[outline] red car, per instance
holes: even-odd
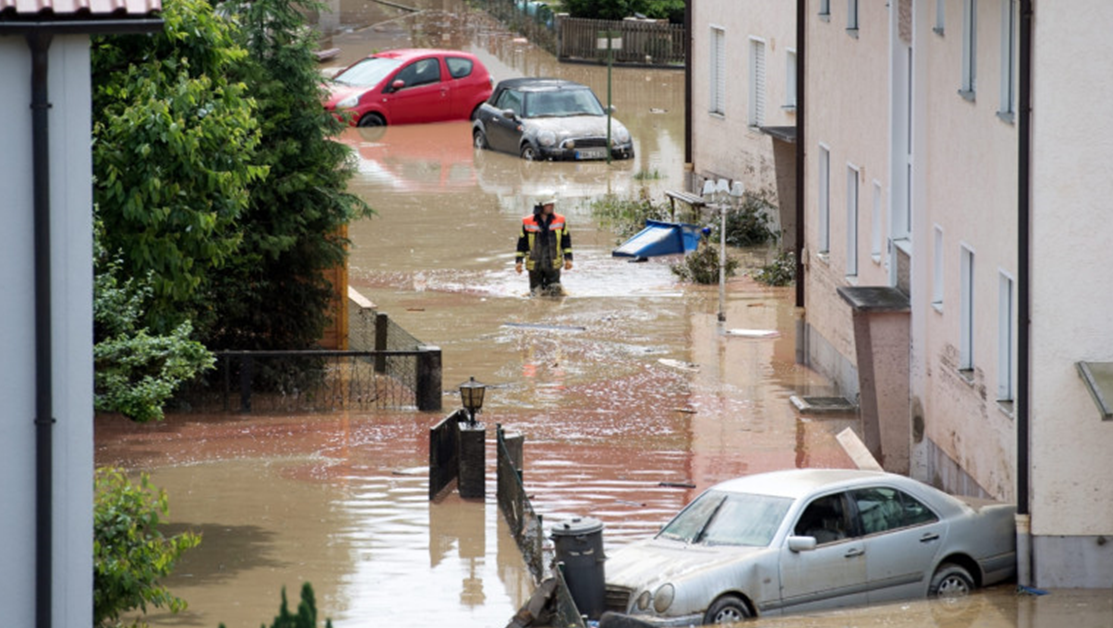
[[[470,119],[481,104],[491,96],[494,82],[489,72],[476,56],[462,51],[423,49],[399,49],[376,53],[356,62],[333,77],[327,87],[330,93],[325,102],[326,109],[346,118],[353,125],[362,127],[420,123]]]

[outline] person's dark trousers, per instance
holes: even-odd
[[[539,288],[543,290],[554,284],[560,284],[561,276],[561,270],[559,269],[537,269],[529,271],[530,288],[531,292],[538,290]]]

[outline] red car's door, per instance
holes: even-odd
[[[449,84],[441,80],[443,74],[440,60],[434,56],[414,61],[404,67],[392,78],[384,89],[383,100],[390,124],[406,124],[443,121],[451,118],[451,98]]]

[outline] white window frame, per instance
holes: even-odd
[[[709,113],[714,115],[725,116],[726,87],[726,33],[725,28],[711,24],[710,34],[709,57],[710,55]]]
[[[936,0],[935,21],[935,25],[932,31],[941,36],[945,34],[945,10],[946,0]]]
[[[846,30],[851,34],[856,36],[859,29],[859,4],[858,0],[847,0],[847,23]]]
[[[873,182],[873,200],[871,222],[871,259],[876,264],[881,264],[882,252],[883,234],[882,229],[883,195],[881,182],[875,179]]]
[[[998,323],[998,373],[997,398],[999,402],[1009,402],[1014,399],[1016,358],[1015,357],[1015,282],[1010,274],[1001,269],[999,273]]]
[[[756,37],[749,37],[749,71],[748,126],[755,128],[763,126],[765,121],[765,109],[767,89],[767,74],[766,45],[764,40]]]
[[[932,266],[933,270],[932,297],[931,305],[937,312],[943,312],[944,300],[945,263],[944,232],[941,226],[936,223],[933,230],[933,251]]]
[[[974,297],[975,293],[975,251],[964,243],[960,247],[960,294],[959,317],[960,321],[959,371],[972,371],[975,363],[974,347],[975,335],[974,315],[975,311]]]
[[[818,164],[818,191],[817,198],[818,202],[817,209],[818,216],[817,225],[819,230],[818,237],[818,254],[827,255],[830,249],[830,148],[822,143],[819,145]]]
[[[859,189],[860,169],[853,164],[847,163],[846,215],[846,277],[858,277],[858,257],[859,253],[858,240],[859,216]]]
[[[998,116],[1008,122],[1012,122],[1016,111],[1016,95],[1018,46],[1019,0],[1001,0],[1002,11],[1001,60],[1000,106]]]
[[[963,0],[963,22],[961,84],[960,93],[966,100],[974,100],[976,91],[977,67],[977,0]]]
[[[785,105],[782,107],[787,111],[795,111],[797,106],[797,57],[795,48],[786,48],[786,87],[785,91],[786,97]]]

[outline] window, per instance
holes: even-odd
[[[999,401],[1011,401],[1014,397],[1014,378],[1013,374],[1015,363],[1014,341],[1013,278],[1001,271],[999,279],[998,330],[998,389],[997,393]]]
[[[938,224],[934,228],[933,266],[932,305],[937,311],[942,311],[943,307],[944,291],[944,260],[943,231]]]
[[[936,0],[935,23],[933,30],[937,35],[943,35],[945,31],[944,27],[945,25],[945,8],[946,0]]]
[[[1002,34],[1000,104],[998,115],[1005,120],[1011,122],[1015,114],[1016,99],[1018,20],[1018,0],[1002,0]]]
[[[976,37],[977,23],[976,19],[977,7],[977,0],[963,0],[963,36],[961,89],[959,93],[968,100],[973,100],[976,89]]]
[[[510,90],[506,90],[501,93],[498,98],[495,106],[501,111],[509,110],[513,111],[515,115],[521,116],[523,111],[523,96],[521,92]]]
[[[854,277],[858,276],[858,226],[859,218],[858,214],[859,188],[859,170],[852,165],[848,164],[847,173],[847,222],[846,277]]]
[[[719,27],[712,26],[711,31],[710,54],[710,113],[725,115],[726,66],[725,41],[725,30]]]
[[[871,219],[871,258],[876,263],[880,263],[882,255],[882,190],[880,181],[874,180],[873,191],[873,209]]]
[[[473,69],[473,63],[471,60],[457,57],[446,57],[445,60],[450,74],[452,78],[457,79],[463,78],[470,75]]]
[[[868,535],[937,521],[938,517],[926,506],[911,496],[901,491],[887,487],[877,487],[852,491],[859,515],[863,534]]]
[[[848,9],[847,24],[847,30],[852,34],[856,34],[859,28],[859,5],[858,0],[847,0]]]
[[[765,102],[766,96],[766,78],[765,43],[757,39],[750,39],[749,95],[749,109],[748,124],[752,127],[759,127],[764,125]]]
[[[784,109],[795,111],[797,104],[797,58],[795,49],[787,49],[786,60],[786,97]]]
[[[820,0],[820,4],[819,13],[820,18],[825,20],[829,20],[830,14],[830,0]]]
[[[842,493],[817,498],[806,507],[794,528],[794,534],[798,536],[807,536],[814,537],[819,545],[834,542],[848,538],[852,536],[852,528],[847,518]]]
[[[819,155],[818,208],[819,254],[828,254],[830,246],[829,212],[830,208],[830,150],[826,147],[820,144]]]
[[[435,58],[429,58],[416,61],[402,69],[395,78],[395,80],[402,80],[404,84],[403,88],[412,87],[439,82],[440,80],[440,66],[439,59]]]
[[[973,370],[974,364],[974,288],[975,256],[972,250],[963,245],[961,249],[961,258],[960,267],[961,277],[959,314],[960,318],[960,328],[959,369],[965,371]]]

